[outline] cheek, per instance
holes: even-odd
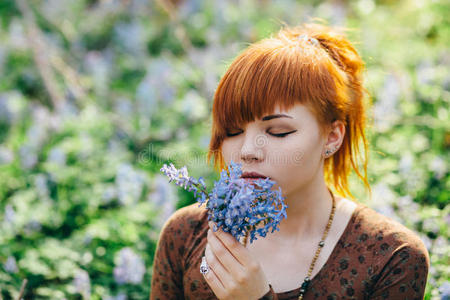
[[[294,168],[302,167],[309,156],[311,155],[312,151],[310,143],[305,143],[303,139],[298,138],[296,139],[288,139],[279,143],[275,143],[272,145],[270,145],[270,150],[266,152],[267,154],[267,160],[271,166],[283,171],[286,170]]]
[[[280,144],[277,149],[273,149],[270,159],[271,163],[272,175],[279,180],[277,180],[283,191],[287,193],[295,189],[299,186],[309,181],[314,177],[320,166],[320,156],[319,145],[303,139],[295,139]]]
[[[236,143],[230,140],[224,140],[222,144],[221,151],[224,160],[226,164],[229,164],[232,159],[235,162],[237,162],[239,158],[239,152]]]

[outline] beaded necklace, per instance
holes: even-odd
[[[304,295],[308,288],[311,281],[311,277],[313,269],[322,249],[325,245],[325,240],[331,227],[334,217],[336,205],[335,200],[334,194],[328,189],[332,197],[332,208],[329,217],[328,222],[326,226],[320,242],[318,243],[318,247],[316,251],[313,259],[308,270],[307,275],[304,279],[299,292],[298,300],[302,300]],[[243,239],[243,245],[247,246],[248,232],[247,232]]]

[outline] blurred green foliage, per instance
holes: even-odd
[[[275,33],[283,24],[296,25],[318,16],[333,25],[354,28],[349,34],[366,63],[366,86],[372,96],[369,133],[371,147],[369,172],[373,193],[371,202],[361,183],[352,176],[352,191],[359,200],[416,231],[429,249],[432,264],[425,299],[437,299],[450,296],[449,242],[450,208],[449,150],[450,146],[450,118],[448,109],[450,100],[450,46],[449,5],[445,0],[357,1],[208,1],[204,0],[168,1],[124,0],[110,1],[50,0],[16,1],[0,1],[0,294],[5,299],[17,298],[22,280],[28,279],[24,299],[145,299],[149,296],[153,255],[161,226],[174,209],[193,203],[192,194],[173,188],[158,172],[162,164],[170,161],[179,166],[186,165],[194,176],[204,176],[210,185],[218,176],[206,162],[213,92],[228,63],[248,44]]]

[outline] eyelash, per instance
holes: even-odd
[[[288,135],[289,134],[296,132],[298,130],[294,130],[289,132],[279,134],[275,134],[269,133],[271,135],[275,137],[282,138]],[[239,132],[239,133],[232,134],[226,133],[227,137],[233,137],[238,135],[243,132]]]

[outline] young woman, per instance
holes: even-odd
[[[363,62],[355,49],[344,35],[327,26],[315,24],[306,24],[300,27],[283,29],[275,36],[251,45],[236,58],[221,80],[214,97],[212,136],[209,157],[213,157],[217,168],[222,168],[232,161],[242,163],[243,177],[269,177],[281,187],[288,207],[287,216],[280,224],[280,230],[245,245],[223,231],[212,232],[208,223],[206,209],[195,204],[181,209],[174,213],[162,229],[155,256],[150,299],[422,299],[427,279],[429,258],[426,248],[417,235],[400,224],[351,199],[347,181],[348,175],[352,168],[370,190],[367,178],[367,144],[364,132],[365,120],[364,90],[361,77]],[[358,165],[362,165],[364,172],[359,172]],[[202,273],[198,270],[202,262]]]

